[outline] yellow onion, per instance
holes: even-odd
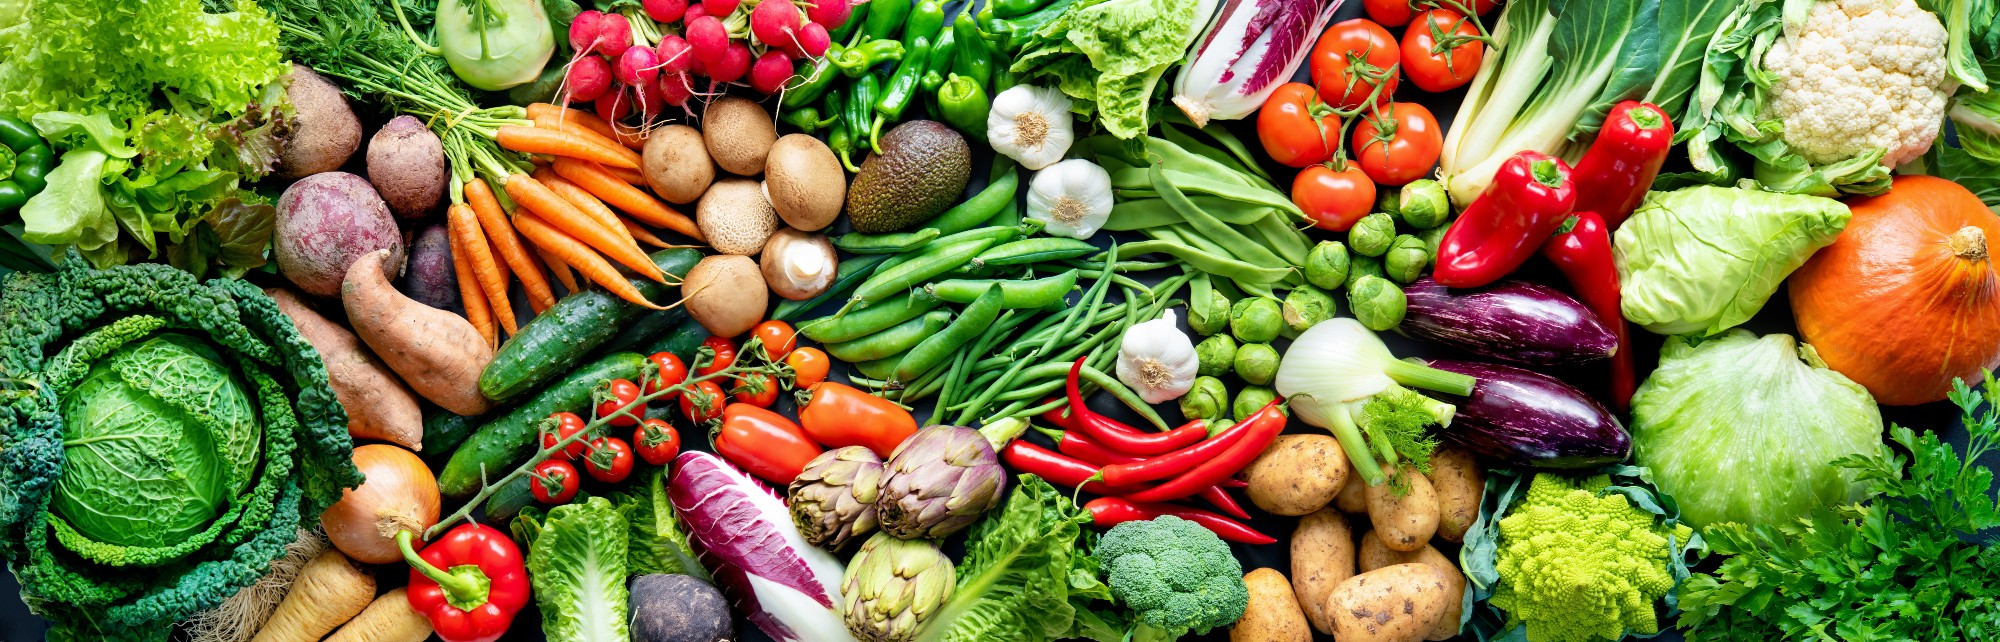
[[[435,476],[417,456],[402,447],[385,444],[369,444],[353,449],[353,463],[366,479],[360,487],[343,491],[343,498],[321,515],[322,525],[331,543],[340,551],[356,561],[375,564],[396,562],[404,559],[394,537],[403,529],[419,533],[439,521],[440,497]]]

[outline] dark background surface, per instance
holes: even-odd
[[[1255,516],[1253,527],[1280,540],[1265,546],[1231,544],[1246,570],[1262,567],[1276,568],[1290,577],[1289,540],[1297,518],[1267,515],[1244,499],[1243,506]],[[1882,407],[1885,422],[1936,431],[1956,447],[1963,448],[1968,434],[1958,422],[1955,409],[1946,402],[1910,407]],[[11,573],[0,576],[0,594],[8,596],[0,602],[0,642],[27,642],[44,639],[46,624],[29,612],[18,597],[18,590]],[[1795,333],[1785,292],[1781,289],[1752,321],[1741,326],[1761,335],[1774,332]],[[1448,128],[1463,92],[1427,94],[1404,82],[1397,99],[1423,104],[1431,110],[1443,128]],[[1470,358],[1441,347],[1386,333],[1382,337],[1399,357]],[[1543,370],[1601,398],[1603,377],[1598,367],[1588,366],[1564,370]],[[523,611],[504,641],[525,642],[542,640],[537,609],[532,604]],[[1661,338],[1634,327],[1634,346],[1642,376],[1656,364]],[[1564,288],[1562,277],[1537,259],[1516,276]],[[982,186],[992,154],[979,140],[973,144],[978,161],[969,195]],[[407,571],[398,565],[378,568],[380,591],[402,585]],[[1136,422],[1136,416],[1106,395],[1096,395],[1092,408]],[[1257,142],[1252,119],[1226,124],[1263,157]],[[1360,0],[1344,0],[1334,22],[1365,16]],[[740,619],[737,632],[740,640],[762,642],[770,639]],[[1265,161],[1281,189],[1288,185],[1292,170]],[[1182,639],[1205,642],[1228,640],[1225,629],[1203,636],[1191,636]],[[362,153],[356,153],[345,170],[365,175]],[[946,542],[955,559],[962,552],[963,532]],[[1313,433],[1322,429],[1294,421],[1286,432]],[[387,117],[363,113],[371,133]],[[1989,467],[2000,467],[2000,453],[1990,453],[1980,462]],[[1162,414],[1171,421],[1179,414],[1172,403],[1161,406]],[[1656,639],[1677,642],[1681,636],[1670,631]],[[1317,230],[1309,232],[1315,239],[1336,238]],[[1151,283],[1167,272],[1138,276]],[[1028,437],[1047,445],[1047,439],[1031,431]],[[834,378],[844,379],[845,367],[835,367]],[[526,319],[525,296],[515,296]],[[1303,64],[1294,79],[1308,80]],[[928,416],[928,406],[919,406],[919,417]],[[270,275],[258,273],[252,279],[277,279]],[[1331,641],[1331,635],[1316,635],[1316,641]],[[1079,121],[1079,135],[1085,135],[1087,125]],[[684,440],[691,447],[702,440],[690,438]],[[1486,16],[1489,27],[1498,14]],[[336,315],[338,305],[323,311]],[[1455,550],[1443,549],[1447,555],[1456,556]],[[1172,83],[1172,72],[1162,82]]]

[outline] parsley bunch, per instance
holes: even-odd
[[[1705,533],[1712,550],[1732,556],[1711,574],[1695,574],[1684,585],[1678,602],[1689,641],[1767,641],[1773,639],[1919,640],[2000,639],[2000,549],[1977,542],[1977,533],[2000,525],[1992,490],[1993,472],[1973,463],[1994,446],[2000,387],[1989,371],[1979,392],[1958,381],[1949,398],[1959,408],[1970,439],[1963,457],[1932,434],[1918,435],[1903,426],[1892,426],[1892,439],[1911,453],[1908,459],[1885,444],[1877,455],[1843,457],[1832,464],[1853,470],[1871,495],[1867,502],[1819,510],[1796,524],[1752,527],[1727,523],[1710,526]]]

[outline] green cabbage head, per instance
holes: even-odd
[[[1832,243],[1852,217],[1848,208],[1838,201],[1823,197],[1711,186],[1700,186],[1668,192],[1652,192],[1614,235],[1614,257],[1621,284],[1623,317],[1663,336],[1691,333],[1714,335],[1747,321],[1759,311],[1788,275],[1805,263],[1815,251]]]

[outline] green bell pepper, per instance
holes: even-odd
[[[939,107],[945,122],[977,139],[985,139],[987,120],[991,105],[990,99],[983,85],[971,78],[954,73],[944,82],[937,95]]]
[[[26,122],[9,117],[0,117],[0,212],[13,212],[46,187],[46,176],[55,165],[55,156],[50,148]]]

